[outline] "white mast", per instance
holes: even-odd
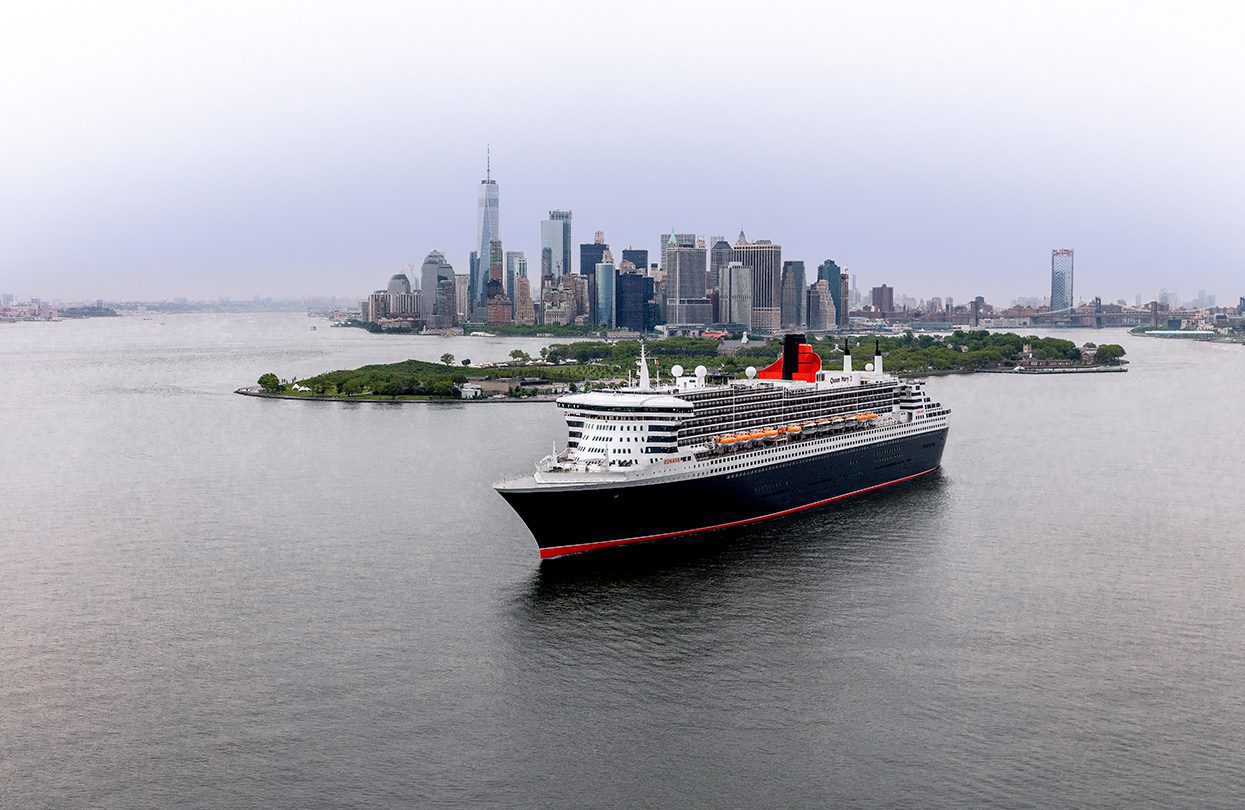
[[[639,388],[642,390],[649,390],[650,386],[649,369],[648,369],[644,342],[641,340],[641,355],[638,361],[639,371]]]

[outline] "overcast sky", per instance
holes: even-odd
[[[435,248],[466,272],[486,143],[491,144],[504,246],[539,262],[539,222],[550,208],[572,208],[576,245],[601,228],[612,246],[656,248],[659,234],[670,230],[772,239],[811,268],[828,256],[849,267],[864,288],[885,282],[912,296],[985,296],[993,302],[1049,293],[1050,249],[1075,247],[1077,295],[1152,299],[1162,285],[1191,298],[1202,287],[1231,302],[1245,293],[1245,13],[1241,4],[1044,2],[904,3],[453,2],[60,3],[12,0],[0,17],[0,291],[54,298],[364,294]]]

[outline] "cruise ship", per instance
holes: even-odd
[[[504,478],[493,485],[532,531],[542,559],[638,543],[677,538],[779,518],[932,473],[939,468],[948,430],[949,409],[929,398],[923,381],[900,379],[885,372],[880,350],[863,370],[854,370],[846,342],[842,370],[826,370],[803,335],[786,335],[779,359],[764,369],[747,368],[744,380],[711,375],[700,365],[690,375],[674,365],[668,385],[653,384],[642,345],[637,385],[609,391],[570,394],[556,400],[565,415],[569,438],[565,448],[541,459],[532,475]]]

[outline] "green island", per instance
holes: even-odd
[[[79,306],[75,307],[66,307],[59,310],[59,315],[62,319],[81,318],[108,317],[118,317],[119,313],[114,309],[110,307],[96,306]]]
[[[640,352],[639,340],[561,342],[542,349],[536,358],[516,348],[506,363],[472,366],[470,360],[443,354],[440,363],[413,360],[332,371],[297,380],[281,380],[275,372],[267,372],[258,379],[258,389],[240,389],[238,393],[351,401],[433,401],[462,399],[465,386],[472,396],[519,399],[622,385],[635,369]],[[857,369],[872,361],[875,345],[882,350],[887,371],[904,376],[1017,370],[1097,370],[1120,365],[1125,350],[1116,344],[1078,346],[1070,340],[981,331],[957,331],[947,336],[905,334],[816,339],[808,341],[829,369],[842,366],[844,339],[853,350]],[[659,376],[678,363],[688,370],[702,364],[712,372],[737,377],[749,366],[760,368],[772,363],[781,351],[781,340],[727,341],[716,339],[682,337],[645,341],[645,350]]]

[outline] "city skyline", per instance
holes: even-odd
[[[803,30],[799,7],[776,5],[751,37],[775,58],[744,81],[718,76],[714,46],[735,31],[737,8],[706,16],[698,6],[661,6],[662,27],[641,7],[600,12],[598,29],[624,40],[642,34],[652,57],[639,64],[575,58],[597,46],[569,37],[569,54],[481,53],[478,65],[456,66],[468,30],[474,39],[516,27],[526,10],[487,3],[470,10],[379,8],[366,20],[351,19],[356,44],[324,48],[346,21],[329,6],[300,7],[288,52],[274,59],[265,43],[291,21],[293,8],[259,11],[240,31],[225,12],[148,9],[125,13],[34,7],[0,35],[0,63],[27,79],[0,90],[15,123],[0,136],[14,160],[0,170],[0,290],[63,299],[353,295],[439,249],[460,273],[480,235],[472,218],[488,148],[505,197],[498,237],[539,266],[541,221],[552,210],[574,211],[573,245],[604,229],[613,247],[659,251],[651,236],[677,224],[702,234],[763,233],[809,269],[832,257],[869,287],[884,283],[916,295],[999,300],[1047,294],[1051,248],[1074,245],[1078,255],[1076,292],[1111,300],[1155,297],[1162,288],[1208,289],[1234,299],[1245,245],[1234,224],[1245,212],[1235,148],[1245,122],[1226,80],[1243,66],[1232,45],[1241,25],[1237,12],[1166,14],[1156,8],[1060,6],[932,9],[915,3],[886,18],[859,9],[831,8],[835,47],[824,48],[819,30]],[[722,130],[711,109],[747,100],[764,101],[775,113]],[[583,127],[585,106],[654,125]],[[662,99],[673,76],[685,112],[672,127]],[[411,30],[441,30],[414,54],[398,46]],[[570,32],[584,19],[573,12],[550,24]],[[555,69],[569,59],[585,67],[571,74]],[[508,122],[484,133],[482,119]]]

